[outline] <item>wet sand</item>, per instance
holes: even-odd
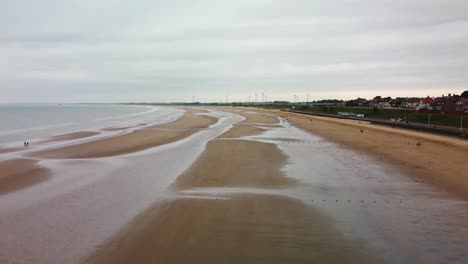
[[[348,215],[335,219],[316,206],[312,207],[308,202],[281,195],[283,190],[296,190],[303,187],[302,181],[287,177],[284,167],[292,162],[275,144],[243,139],[247,136],[258,135],[268,127],[276,127],[281,121],[267,113],[282,115],[285,113],[265,111],[257,115],[250,110],[224,109],[246,117],[245,121],[235,124],[226,132],[220,129],[218,138],[210,141],[190,167],[188,162],[185,172],[180,171],[164,186],[165,194],[156,200],[139,215],[133,214],[129,224],[126,220],[106,243],[101,244],[81,260],[90,263],[239,263],[375,263],[373,252],[367,251],[339,227],[350,224]],[[198,115],[206,110],[194,108],[182,117],[171,123],[146,128],[111,138],[35,153],[39,158],[79,158],[104,157],[133,152],[173,142],[187,137],[198,131],[209,132],[208,126],[217,122],[216,118]],[[411,134],[388,136],[394,131],[367,124],[334,123],[327,120],[312,120],[308,117],[287,115],[288,120],[298,127],[351,147],[363,153],[372,153],[386,162],[389,158],[383,153],[373,152],[373,148],[383,151],[394,148],[392,140],[412,141],[411,149],[416,146]],[[145,180],[128,179],[127,173],[142,173],[128,164],[130,168],[120,176],[125,180],[122,188],[111,188],[117,172],[113,173],[107,182],[100,182],[105,188],[99,190],[112,190],[110,203],[129,211],[123,204],[114,202],[118,192],[124,197],[136,196],[137,202],[130,207],[138,206],[141,199],[129,190],[128,185],[136,184],[138,193],[155,193],[155,187],[162,184],[148,180],[160,178],[168,172],[161,172],[162,165],[150,166],[156,160],[180,167],[183,161],[177,159],[179,151],[175,157],[164,152],[143,160],[135,166],[150,174]],[[90,207],[92,213],[81,216],[81,227],[94,224],[96,215],[110,215],[107,223],[112,222],[113,213],[117,210],[111,206],[93,207],[104,195],[99,193],[89,196],[90,205],[79,207],[78,214],[82,214]],[[439,138],[424,137],[427,141],[422,141],[418,154],[433,158],[430,163],[435,163],[434,152],[441,148]],[[39,169],[35,161],[23,159],[13,166],[20,170],[16,175],[33,175],[31,168]],[[326,172],[331,174],[322,175],[324,185],[310,186],[307,192],[311,194],[330,191],[327,181],[333,181],[333,170]],[[395,162],[400,168],[414,166],[414,160],[408,159],[409,163]],[[400,228],[399,224],[406,223],[396,219],[391,228],[393,233]],[[297,144],[301,142],[279,137],[269,139]],[[234,193],[222,192],[210,195],[209,190],[216,191],[220,189],[234,189]],[[353,180],[353,174],[336,182],[346,185],[346,180]],[[71,205],[78,205],[75,195],[70,194]],[[463,146],[454,141],[448,144],[464,150]],[[57,232],[56,239],[67,235]],[[50,234],[46,230],[43,238],[48,238]],[[462,168],[466,165],[456,164],[455,168]],[[427,142],[437,143],[438,149]],[[406,150],[396,151],[404,156]],[[424,223],[414,224],[424,228]],[[51,210],[52,217],[58,212]],[[463,180],[461,174],[455,179]],[[95,190],[92,183],[88,189]],[[364,134],[360,132],[364,124]],[[15,168],[7,171],[15,173]],[[146,189],[137,184],[145,184]],[[54,259],[53,255],[44,258]],[[191,151],[191,147],[183,150]]]
[[[47,150],[34,152],[25,154],[24,156],[42,159],[69,159],[90,158],[105,157],[131,153],[166,144],[180,140],[189,136],[196,132],[200,129],[204,129],[217,122],[218,119],[210,116],[200,115],[193,115],[207,110],[190,109],[190,114],[185,115],[171,123],[149,127],[144,130],[137,130],[128,134],[98,140],[84,143]],[[50,176],[47,170],[36,165],[38,161],[25,158],[23,159],[17,159],[4,162],[0,162],[0,194],[12,192],[41,182]],[[41,142],[43,143],[70,140],[89,137],[100,134],[99,132],[85,131],[78,132],[55,136]],[[0,154],[18,151],[27,149],[25,148],[4,148],[0,150]]]
[[[230,196],[228,200],[214,199],[179,199],[165,203],[152,209],[133,223],[129,229],[121,233],[118,237],[87,260],[86,263],[371,263],[336,231],[327,219],[294,200],[277,196],[259,195]]]
[[[247,136],[258,135],[262,133],[268,129],[265,128],[276,126],[279,122],[278,118],[269,114],[253,113],[251,109],[243,110],[236,109],[223,107],[219,107],[220,110],[229,112],[237,114],[242,116],[246,119],[239,123],[234,125],[231,129],[221,136],[221,138],[238,138],[243,136]]]
[[[79,131],[81,132],[77,132],[60,135],[51,137],[48,139],[41,142],[46,142],[63,141],[68,140],[79,139],[94,136],[100,134],[99,132],[85,131]]]
[[[287,163],[287,158],[275,145],[271,144],[245,140],[214,140],[209,142],[205,151],[188,172],[180,176],[175,183],[173,187],[178,189],[191,188],[218,187],[257,187],[266,188],[292,186],[296,184],[295,180],[287,177],[280,169]]]
[[[242,136],[245,136],[258,135],[267,130],[254,125],[240,124],[236,124],[232,128],[222,135],[221,134],[221,138],[238,138]]]
[[[309,116],[290,113],[276,112],[280,115],[285,116],[290,123],[300,128],[338,143],[365,153],[370,153],[376,158],[385,162],[389,162],[402,168],[410,175],[414,175],[416,180],[432,184],[449,192],[468,199],[468,141],[461,139],[402,129],[380,126],[358,121]]]
[[[21,147],[15,148],[1,148],[0,146],[0,154],[15,152],[18,151],[26,149],[23,147],[19,148]]]
[[[217,119],[213,117],[200,115],[184,115],[184,116],[169,124],[154,126],[141,130],[137,130],[124,135],[107,138],[81,144],[62,147],[54,149],[34,152],[28,155],[32,157],[54,159],[70,159],[91,158],[106,157],[131,153],[166,144],[180,140],[189,136],[196,132],[198,129],[205,128],[212,124],[216,123]]]
[[[0,195],[19,190],[30,186],[38,183],[47,179],[49,176],[48,170],[37,165],[37,161],[28,159],[16,159],[0,162]]]
[[[128,126],[124,127],[109,127],[101,129],[103,131],[119,131],[132,128],[139,127],[137,126]]]
[[[268,113],[268,114],[258,112],[246,111],[237,112],[237,114],[239,114],[245,117],[247,119],[240,123],[253,123],[262,124],[273,125],[278,123],[279,122],[277,117],[273,115]],[[224,111],[229,111],[229,109],[223,108]]]
[[[281,169],[287,162],[287,158],[274,144],[238,139],[220,139],[210,141],[205,150],[195,163],[172,184],[170,191],[175,197],[158,204],[138,217],[111,240],[85,261],[89,263],[246,263],[370,263],[363,252],[340,234],[326,217],[297,200],[281,196],[263,194],[225,194],[220,197],[187,196],[183,192],[197,188],[231,188],[248,187],[262,189],[294,187],[299,182],[287,177]],[[244,134],[237,132],[239,136],[246,136],[249,131]]]
[[[165,124],[147,127],[146,129],[204,129],[217,122],[217,118],[215,118],[210,116],[202,115],[184,114],[183,116],[176,120],[172,122]]]
[[[209,112],[206,108],[202,107],[196,107],[182,106],[178,106],[180,107],[176,107],[176,108],[184,110],[186,115],[195,114],[200,114],[209,113]]]

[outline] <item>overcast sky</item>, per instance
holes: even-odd
[[[462,0],[203,0],[0,0],[0,102],[65,102],[190,101],[224,101],[227,95],[229,101],[243,101],[265,93],[268,100],[292,100],[295,93],[304,101],[308,92],[311,99],[370,97],[377,95],[388,96],[420,96],[459,93],[468,88],[468,1]]]

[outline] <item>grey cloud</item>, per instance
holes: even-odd
[[[276,1],[257,0],[253,1],[151,1],[147,0],[129,1],[61,1],[55,0],[33,1],[0,1],[0,77],[0,89],[2,102],[21,101],[35,101],[38,97],[28,97],[24,91],[41,91],[46,101],[129,101],[146,99],[152,101],[191,100],[192,95],[202,100],[223,100],[227,92],[233,98],[244,98],[255,91],[267,91],[272,99],[290,99],[291,94],[310,93],[317,96],[347,97],[356,95],[367,96],[386,92],[400,95],[457,92],[467,88],[468,50],[468,1],[416,0],[375,1],[371,0],[309,1],[304,0]]]

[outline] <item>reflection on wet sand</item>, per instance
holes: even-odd
[[[189,136],[197,131],[192,129],[205,128],[212,124],[216,123],[217,119],[209,116],[195,115],[185,115],[172,123],[148,127],[141,130],[137,130],[127,134],[74,145],[48,150],[34,152],[29,155],[32,157],[41,158],[64,159],[90,158],[105,157],[126,154],[143,150],[180,140]],[[155,130],[157,129],[167,129],[165,130]],[[168,130],[170,129],[178,129],[176,130]]]
[[[299,129],[270,112],[260,114],[251,109],[226,108],[221,111],[192,108],[185,116],[165,125],[138,129],[140,133],[168,133],[172,136],[191,132],[186,136],[152,146],[142,134],[133,137],[132,143],[145,145],[144,150],[117,156],[80,159],[41,159],[37,165],[51,171],[51,179],[11,192],[0,199],[0,231],[5,239],[0,241],[0,262],[39,263],[75,263],[79,261],[101,263],[153,262],[171,263],[192,262],[215,263],[223,262],[286,263],[464,263],[468,255],[468,204],[437,187],[416,181],[407,171],[360,151],[351,150]],[[112,144],[125,147],[120,134]]]
[[[133,228],[115,240],[88,261],[94,263],[247,263],[372,263],[360,251],[355,248],[335,230],[330,221],[296,200],[278,196],[260,195],[235,195],[225,199],[178,199],[169,201],[153,209],[132,224]]]
[[[27,159],[14,159],[11,160],[0,162],[0,195],[16,191],[20,189],[25,188],[45,180],[50,176],[48,170],[44,168],[37,165],[38,161]]]

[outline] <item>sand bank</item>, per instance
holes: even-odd
[[[0,195],[15,191],[35,184],[47,179],[49,175],[48,170],[37,165],[37,161],[28,159],[15,159],[2,162],[0,162]]]
[[[273,144],[237,139],[217,139],[209,142],[205,150],[195,163],[173,183],[170,190],[177,197],[158,204],[137,218],[87,260],[90,263],[245,263],[364,263],[369,262],[360,250],[356,248],[337,231],[326,217],[294,199],[272,195],[248,194],[221,194],[221,199],[184,196],[177,196],[179,192],[196,188],[209,188],[252,187],[260,189],[285,188],[300,184],[295,180],[287,177],[281,169],[287,162],[287,157]],[[242,133],[237,130],[238,136],[245,136],[251,132],[247,130]]]
[[[101,129],[103,131],[118,131],[132,128],[139,127],[137,126],[128,126],[124,127],[109,127]]]
[[[245,120],[235,125],[228,131],[221,136],[221,138],[238,138],[243,136],[247,136],[258,135],[264,132],[269,127],[275,127],[279,122],[276,116],[271,115],[271,113],[257,113],[250,109],[244,110],[235,108],[221,107],[220,106],[220,110],[237,114],[243,116]]]
[[[201,199],[179,199],[157,206],[131,224],[130,228],[124,231],[114,240],[105,246],[86,262],[93,263],[365,263],[369,261],[336,231],[327,219],[294,200],[277,196],[259,195],[232,196],[229,200]]]
[[[0,146],[0,154],[8,153],[12,152],[21,151],[19,150],[24,150],[25,148],[23,147],[19,148],[21,147],[14,148],[16,147],[10,148],[11,147],[7,148],[1,148]]]
[[[202,107],[198,107],[181,106],[177,108],[184,110],[186,115],[191,114],[198,114],[209,113],[209,112],[206,108]]]
[[[79,131],[81,132],[77,132],[60,135],[51,137],[44,141],[41,142],[46,142],[63,141],[68,140],[79,139],[94,136],[100,134],[99,132],[85,131]]]
[[[287,162],[287,157],[276,145],[272,144],[248,140],[236,139],[225,139],[230,133],[232,136],[241,137],[251,135],[254,130],[255,134],[266,130],[262,129],[256,130],[254,126],[246,123],[240,123],[235,125],[228,131],[216,139],[209,142],[204,152],[190,168],[187,172],[178,177],[172,187],[178,190],[190,188],[223,187],[258,187],[262,188],[281,187],[290,187],[297,184],[296,180],[287,177],[281,169]],[[270,122],[277,119],[271,119],[270,116],[257,114],[243,112],[236,112],[247,119],[247,115],[252,119]]]
[[[270,124],[277,124],[278,122],[278,120],[276,116],[262,114],[260,113],[253,113],[245,111],[240,113],[238,114],[240,114],[246,118],[246,120],[242,122],[245,123],[251,123]]]
[[[286,117],[289,122],[298,127],[338,143],[366,153],[370,153],[376,158],[399,166],[411,175],[417,176],[415,180],[433,184],[450,192],[468,198],[468,141],[455,138],[408,130],[381,126],[353,120],[345,120],[288,113],[276,113]]]
[[[166,124],[159,125],[147,127],[146,129],[204,129],[217,122],[218,119],[214,117],[203,115],[198,115],[186,114],[174,121]]]
[[[262,133],[267,130],[266,129],[260,128],[254,125],[242,124],[236,124],[232,128],[222,135],[219,137],[224,138],[238,138],[242,136],[248,136],[257,135]]]
[[[286,164],[286,157],[275,145],[271,144],[245,140],[212,140],[207,146],[206,150],[188,172],[180,176],[175,183],[174,187],[180,189],[198,187],[260,187],[264,188],[271,187],[282,187],[296,185],[296,180],[287,177],[280,169]]]
[[[200,115],[186,115],[169,124],[160,125],[142,130],[137,130],[127,134],[74,145],[47,150],[34,152],[28,155],[33,157],[42,158],[64,159],[75,158],[92,158],[105,157],[126,154],[166,144],[180,140],[191,135],[197,131],[196,129],[205,128],[209,125],[216,123],[217,119],[212,117]],[[202,128],[201,124],[206,126]],[[178,130],[170,130],[176,128]]]

